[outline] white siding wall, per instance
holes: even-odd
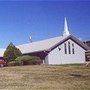
[[[77,63],[84,63],[85,61],[85,50],[77,44],[76,43],[69,39],[69,40],[65,42],[59,46],[59,48],[61,48],[60,52],[58,48],[58,47],[54,49],[54,50],[51,51],[45,59],[46,63],[51,64],[64,64]],[[71,54],[68,53],[68,41],[69,41],[71,46],[70,45],[71,49]],[[72,43],[74,43],[74,46],[75,54],[72,54]],[[67,54],[65,54],[64,43],[66,43],[67,47]],[[48,58],[47,59],[47,57],[48,57]]]
[[[48,55],[45,57],[44,64],[49,64],[49,59],[48,58],[49,56]]]

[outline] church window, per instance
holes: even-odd
[[[64,44],[65,54],[67,54],[67,50],[66,43]]]
[[[72,54],[75,54],[74,48],[74,44],[72,44]]]
[[[68,42],[68,49],[70,55],[71,53],[70,42]]]

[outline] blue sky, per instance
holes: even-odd
[[[71,33],[72,34],[79,38],[82,38],[82,40],[90,39],[90,2],[88,1],[73,1],[75,0],[69,1],[53,1],[49,0],[51,1],[0,1],[0,48],[6,48],[9,43],[12,42],[16,45],[18,45],[30,42],[29,39],[29,35],[33,36],[32,37],[32,41],[36,41],[45,39],[58,36],[61,36],[63,31],[64,23],[64,19],[65,15],[67,18],[69,29],[69,30]]]

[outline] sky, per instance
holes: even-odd
[[[72,0],[68,1],[69,0],[59,1],[50,0],[42,1],[43,0],[26,1],[22,0],[18,1],[12,1],[5,0],[7,1],[0,1],[0,48],[6,48],[11,41],[14,45],[19,45],[27,43],[31,42],[30,41],[29,36],[32,36],[32,42],[42,40],[54,37],[60,36],[63,34],[64,26],[64,18],[66,17],[67,19],[69,30],[71,34],[77,37],[82,39],[83,40],[90,40],[90,2],[88,1],[83,1],[79,0],[79,1]]]

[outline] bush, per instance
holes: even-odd
[[[42,62],[40,58],[35,56],[34,56],[25,55],[21,56],[15,59],[16,65],[34,65],[41,64],[41,62]]]

